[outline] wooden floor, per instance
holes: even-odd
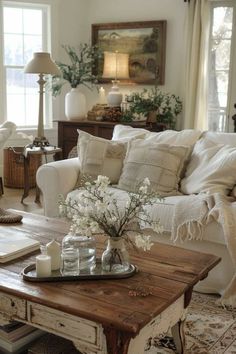
[[[42,204],[40,203],[36,203],[34,202],[35,196],[35,189],[31,189],[28,197],[24,199],[24,203],[21,203],[21,197],[23,193],[23,189],[18,189],[8,188],[4,187],[4,193],[0,198],[0,208],[8,209],[9,208],[21,210],[34,213],[41,214],[43,215],[43,211]]]

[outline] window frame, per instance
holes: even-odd
[[[209,45],[208,55],[209,67],[209,74],[211,73],[210,66],[210,61],[211,45],[213,37],[212,35],[213,17],[214,9],[218,7],[232,7],[233,9],[232,33],[231,40],[230,54],[229,61],[230,59],[228,74],[229,72],[228,78],[227,97],[226,108],[219,107],[217,111],[221,114],[222,110],[225,117],[225,122],[223,130],[219,130],[219,121],[218,124],[218,131],[220,132],[229,131],[230,124],[229,113],[230,109],[229,105],[230,101],[230,96],[233,77],[232,79],[233,61],[233,55],[235,48],[235,37],[236,35],[234,30],[236,21],[236,5],[234,0],[210,0],[210,22]],[[207,109],[208,125],[208,129],[210,128],[209,123],[209,113],[211,112],[217,108],[215,107],[211,106],[211,111],[210,110],[209,100],[208,99]],[[208,75],[208,80],[210,79],[210,75]],[[209,99],[209,94],[208,97]]]
[[[8,68],[24,68],[24,65],[21,66],[17,65],[5,65],[4,60],[4,48],[5,50],[4,41],[4,8],[7,7],[23,9],[37,9],[42,11],[42,51],[49,52],[51,51],[51,37],[50,33],[51,13],[51,8],[50,4],[40,3],[33,3],[25,1],[20,2],[16,1],[2,0],[2,24],[1,28],[2,34],[2,44],[1,42],[2,50],[2,59],[1,57],[2,65],[2,71],[3,93],[3,108],[4,120],[7,121],[7,88],[6,73]],[[51,94],[45,94],[44,97],[44,127],[47,129],[52,127],[52,103]],[[34,125],[23,125],[17,127],[22,130],[27,129],[33,129],[37,128],[37,123]],[[26,99],[26,95],[24,92],[24,100]]]

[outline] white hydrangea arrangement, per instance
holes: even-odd
[[[150,249],[153,244],[150,236],[142,234],[143,227],[151,227],[155,232],[160,233],[163,229],[158,221],[151,220],[150,216],[145,207],[153,205],[159,197],[154,193],[150,192],[150,182],[148,178],[144,179],[136,193],[128,193],[129,197],[125,202],[117,199],[109,188],[110,182],[108,177],[99,175],[95,181],[88,181],[84,183],[80,190],[80,194],[78,200],[74,201],[70,199],[64,200],[62,197],[59,202],[60,214],[71,219],[72,222],[70,232],[76,234],[85,235],[89,235],[98,233],[102,233],[111,238],[123,238],[129,244],[135,247],[144,249],[145,251]]]

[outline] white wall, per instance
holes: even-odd
[[[57,45],[58,47],[58,55],[55,59],[62,62],[68,62],[68,58],[62,46],[63,45],[70,45],[77,48],[80,43],[87,41],[87,27],[88,9],[88,5],[87,0],[56,0],[58,5],[58,11],[59,15],[58,20],[59,36]],[[54,120],[66,119],[64,112],[64,97],[66,93],[70,90],[70,86],[66,84],[63,88],[62,94],[54,99],[58,110],[54,110]]]

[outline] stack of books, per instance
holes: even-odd
[[[29,343],[30,343],[34,340],[40,336],[42,336],[45,332],[33,327],[26,324],[14,321],[9,324],[0,326],[0,353],[9,354],[17,354],[21,353],[25,350]]]
[[[8,234],[8,230],[7,227],[4,231],[4,232],[5,233],[0,235],[0,242],[1,246],[0,253],[0,263],[4,263],[12,260],[39,249],[40,247],[40,242],[29,237],[25,236],[24,232],[19,231],[13,236]]]

